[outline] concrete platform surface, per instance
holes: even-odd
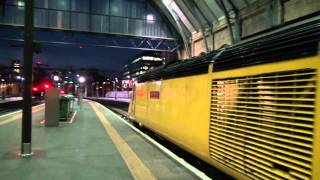
[[[44,107],[40,106],[34,109],[33,118],[33,149],[34,155],[30,158],[20,158],[18,155],[20,149],[21,123],[21,114],[16,114],[0,118],[0,180],[40,180],[73,179],[78,180],[93,179],[115,180],[122,179],[181,179],[185,180],[192,179],[198,179],[195,175],[183,167],[147,141],[121,121],[112,112],[96,103],[85,101],[79,110],[72,124],[61,122],[59,127],[44,127],[42,121],[44,117]]]
[[[88,99],[97,100],[113,101],[118,102],[124,102],[128,103],[132,100],[131,99],[127,98],[122,98],[108,97],[97,97],[99,98],[95,97],[87,97]]]

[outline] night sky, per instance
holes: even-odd
[[[131,59],[143,51],[138,50],[134,50],[114,48],[94,47],[89,47],[85,46],[81,48],[77,45],[55,45],[45,44],[42,48],[42,53],[34,55],[34,61],[40,60],[44,63],[50,65],[50,67],[62,67],[71,66],[76,69],[83,68],[97,68],[103,70],[107,70],[120,71],[127,62]],[[13,44],[17,44],[17,42],[0,40],[0,65],[10,65],[10,59],[18,59],[22,60],[23,54],[23,47],[12,47]]]

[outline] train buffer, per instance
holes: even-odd
[[[18,157],[20,141],[21,112],[0,118],[0,175],[1,179],[78,179],[182,179],[202,179],[183,166],[152,144],[131,128],[118,116],[108,109],[98,103],[91,101],[84,101],[82,108],[76,115],[72,123],[61,123],[59,127],[51,128],[45,128],[42,122],[44,117],[44,105],[39,105],[33,108],[33,142],[32,147],[34,155],[27,159]]]

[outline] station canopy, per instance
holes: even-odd
[[[99,34],[107,34],[125,36],[124,40],[120,40],[114,38],[108,41],[113,43],[105,46],[118,47],[126,47],[147,50],[159,50],[163,51],[167,50],[174,51],[178,46],[175,40],[183,40],[184,46],[188,43],[187,39],[197,32],[210,32],[214,23],[226,17],[226,15],[231,15],[257,1],[258,0],[34,0],[34,24],[36,28],[44,29],[65,30],[75,32],[93,32]],[[23,26],[24,22],[24,0],[4,0],[0,2],[0,25]],[[8,32],[14,32],[3,28],[4,39],[21,39],[20,32],[8,34]],[[91,44],[105,45],[100,38],[95,38],[97,42],[92,42]],[[38,38],[40,42],[51,42],[51,39]],[[54,38],[60,41],[65,41],[65,33],[59,38]],[[70,43],[80,43],[73,39]],[[122,41],[125,41],[125,45],[121,45]]]

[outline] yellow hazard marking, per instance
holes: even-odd
[[[97,107],[94,102],[89,102],[92,108],[95,112],[99,119],[103,125],[107,133],[110,137],[127,165],[129,169],[135,180],[153,180],[157,179],[154,176],[141,160],[125,141],[114,128],[106,118],[104,115]]]
[[[3,125],[4,125],[11,122],[18,120],[22,118],[22,112],[23,111],[19,112],[14,115],[8,117],[7,119],[0,121],[0,126]],[[44,106],[37,106],[32,108],[32,113],[35,113],[43,110],[44,108]]]

